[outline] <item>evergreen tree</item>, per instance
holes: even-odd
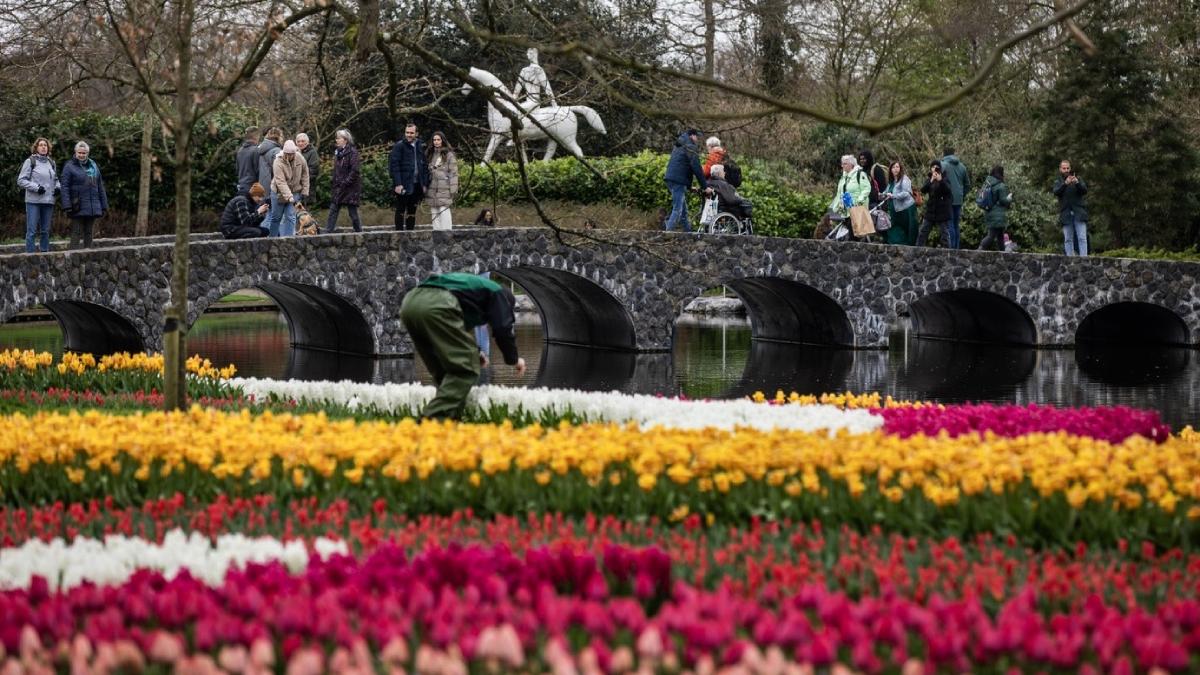
[[[1089,58],[1076,46],[1061,63],[1060,76],[1035,111],[1034,120],[1038,128],[1038,141],[1030,160],[1048,190],[1057,175],[1059,160],[1068,159],[1088,185],[1089,235],[1099,249],[1128,246],[1177,247],[1196,243],[1198,219],[1194,191],[1198,153],[1187,144],[1181,124],[1169,111],[1165,98],[1169,93],[1162,73],[1157,71],[1143,37],[1126,28],[1129,24],[1119,16],[1099,17],[1088,30],[1100,52]]]

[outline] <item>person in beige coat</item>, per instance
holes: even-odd
[[[455,155],[443,132],[435,131],[432,136],[431,145],[428,151],[427,163],[430,174],[430,182],[427,193],[426,199],[431,208],[432,226],[434,230],[448,230],[452,228],[451,207],[459,187],[457,164]]]
[[[271,222],[270,237],[294,236],[298,214],[297,207],[301,206],[302,196],[309,194],[309,175],[307,163],[298,151],[298,146],[289,139],[274,161],[271,185],[272,197],[283,211],[279,223]]]

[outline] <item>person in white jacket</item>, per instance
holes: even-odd
[[[37,138],[31,148],[31,155],[21,166],[17,179],[18,186],[24,191],[27,220],[25,248],[27,253],[44,252],[49,251],[49,238],[55,200],[60,188],[56,164],[50,156],[50,142],[45,138]]]

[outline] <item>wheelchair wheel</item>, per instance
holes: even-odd
[[[730,213],[719,213],[710,227],[710,233],[717,234],[739,234],[741,231],[741,221]]]

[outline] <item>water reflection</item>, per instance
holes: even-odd
[[[1037,364],[1037,349],[917,338],[910,339],[902,353],[902,359],[896,371],[896,379],[903,388],[919,393],[914,398],[948,400],[980,400],[1002,397],[1029,377]]]
[[[528,372],[520,378],[508,366],[494,365],[486,369],[483,380],[506,385],[560,387],[588,390],[618,390],[649,394],[684,395],[692,398],[745,396],[759,390],[771,394],[778,389],[808,394],[836,391],[875,391],[903,399],[1043,403],[1059,405],[1127,405],[1155,409],[1174,427],[1200,423],[1200,365],[1194,350],[1140,346],[1115,349],[1081,345],[1077,351],[997,347],[894,336],[891,350],[844,350],[752,341],[747,321],[736,319],[693,319],[677,324],[674,351],[648,355],[545,344],[539,319],[523,314],[517,328],[518,349],[528,362]],[[188,349],[221,364],[235,363],[243,376],[388,382],[431,381],[420,360],[349,357],[321,351],[292,350],[286,321],[276,312],[205,315],[189,332]],[[0,348],[15,346],[61,352],[61,332],[54,322],[0,325]]]
[[[1117,346],[1080,342],[1075,349],[1075,360],[1080,370],[1097,381],[1108,384],[1122,386],[1136,386],[1165,384],[1181,377],[1193,360],[1193,350],[1185,348],[1147,345]]]

